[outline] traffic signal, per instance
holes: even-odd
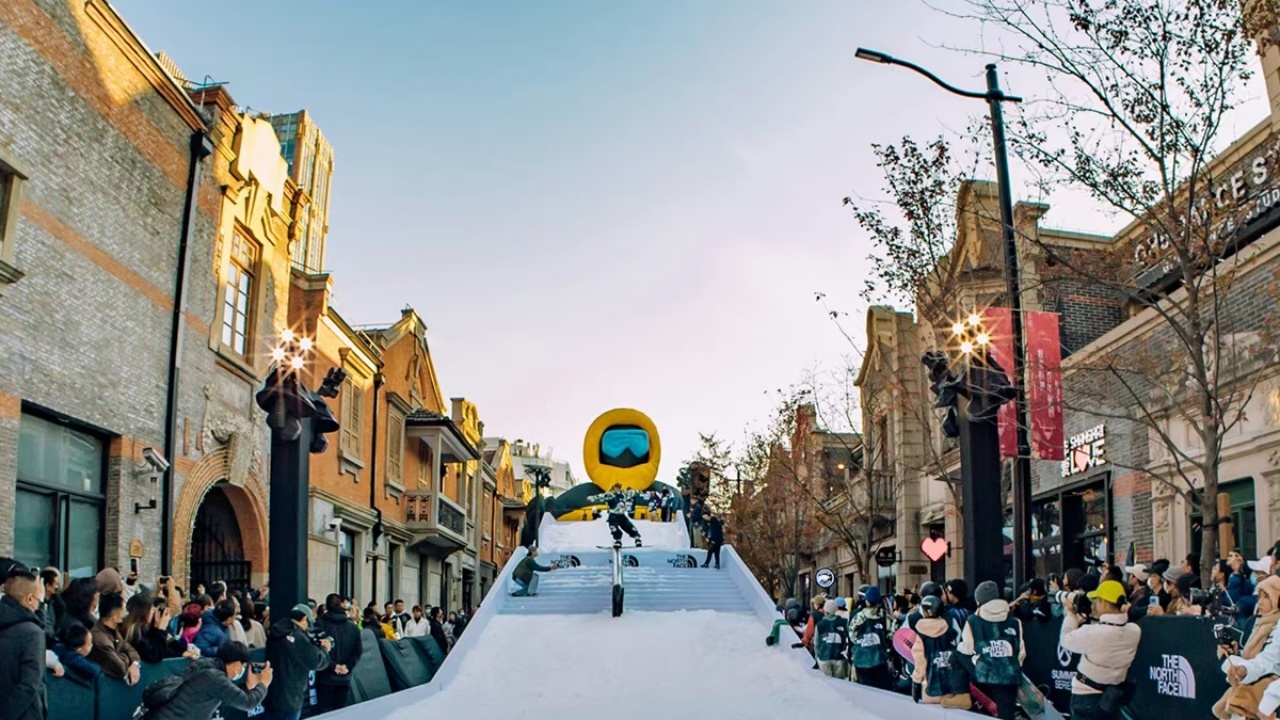
[[[934,407],[946,410],[942,425],[942,430],[945,436],[951,438],[958,438],[960,433],[957,415],[959,396],[963,391],[961,379],[952,372],[946,355],[938,351],[927,351],[922,357],[922,362],[928,369],[931,390],[936,397]]]

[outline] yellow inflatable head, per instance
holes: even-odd
[[[660,442],[656,427],[650,418],[640,411],[632,409],[614,409],[603,414],[591,424],[584,442],[584,462],[586,473],[593,483],[605,491],[618,484],[624,489],[640,491],[648,489],[656,479],[660,458]]]

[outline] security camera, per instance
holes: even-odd
[[[342,519],[338,517],[333,517],[328,522],[328,529],[332,531],[337,531],[341,529],[342,523]]]
[[[149,465],[157,471],[162,473],[168,471],[171,465],[162,455],[153,448],[149,447],[145,447],[142,451],[143,458]]]

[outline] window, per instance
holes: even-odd
[[[361,459],[364,400],[364,391],[355,379],[349,377],[343,384],[341,397],[342,411],[340,444],[339,448],[341,452],[349,457],[357,460]]]
[[[90,577],[100,570],[100,549],[103,545],[104,481],[105,444],[102,439],[29,414],[22,414],[19,428],[18,473],[14,535],[15,558],[32,567],[54,566],[66,569],[71,577]]]
[[[1219,551],[1224,553],[1234,549],[1247,557],[1253,557],[1258,551],[1256,504],[1254,493],[1254,483],[1252,478],[1219,483],[1219,493],[1226,493],[1230,500],[1230,517],[1232,532],[1235,542],[1235,547]],[[1202,516],[1197,512],[1192,517],[1191,551],[1196,554],[1200,553],[1203,541],[1202,526]]]
[[[222,346],[237,355],[247,358],[252,328],[251,320],[255,287],[255,276],[259,251],[257,243],[237,231],[233,235],[227,268],[223,312]]]
[[[339,560],[339,583],[338,592],[346,597],[355,597],[355,535],[350,531],[343,529],[340,533]]]
[[[24,275],[13,264],[20,189],[22,182],[27,178],[15,168],[6,162],[0,154],[0,286],[15,282]]]
[[[387,469],[386,480],[389,484],[399,487],[403,487],[403,468],[404,426],[404,418],[392,410],[388,423]]]

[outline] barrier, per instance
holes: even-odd
[[[46,674],[45,682],[48,699],[48,720],[130,720],[148,684],[162,678],[185,673],[191,662],[184,657],[153,664],[141,663],[139,683],[130,686],[119,680],[102,676],[92,683]],[[419,637],[390,641],[377,639],[370,630],[361,631],[363,649],[361,660],[353,670],[349,703],[357,703],[425,684],[433,678],[443,664],[445,656],[432,637]],[[222,720],[247,720],[261,714],[261,707],[246,711],[223,706],[219,712]],[[315,677],[313,672],[304,701],[303,716],[308,717],[316,713]],[[251,662],[265,662],[265,649],[251,650]]]
[[[1062,649],[1059,643],[1063,618],[1058,617],[1042,620],[1036,619],[1023,621],[1024,641],[1028,651],[1023,667],[1024,673],[1035,685],[1043,690],[1054,707],[1065,713],[1069,709],[1072,682],[1080,657]],[[1053,648],[1053,652],[1046,651]]]

